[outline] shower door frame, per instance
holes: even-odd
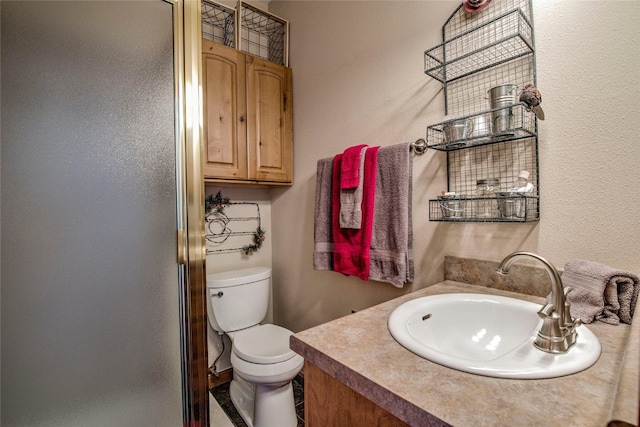
[[[176,142],[176,153],[178,204],[178,261],[181,271],[183,288],[181,292],[181,342],[182,350],[183,418],[186,426],[209,426],[208,366],[206,302],[205,298],[206,268],[204,225],[204,199],[205,195],[201,140],[202,130],[202,100],[200,79],[201,71],[201,14],[199,0],[163,0],[173,5],[174,39]]]

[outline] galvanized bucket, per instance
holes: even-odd
[[[516,103],[517,85],[511,84],[504,84],[491,88],[488,92],[489,96],[490,108],[500,110],[492,112],[492,133],[500,133],[505,132],[513,128],[513,113],[511,108],[506,108]]]

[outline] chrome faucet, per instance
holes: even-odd
[[[538,316],[544,321],[534,342],[534,346],[543,351],[551,353],[566,353],[575,343],[578,335],[575,329],[582,324],[581,320],[572,318],[570,312],[570,305],[566,300],[566,296],[572,289],[568,287],[564,288],[560,275],[554,266],[544,258],[534,253],[521,251],[512,253],[503,259],[497,271],[498,274],[506,275],[513,264],[518,260],[524,258],[532,258],[542,263],[549,275],[551,284],[552,303],[544,305],[539,311]]]

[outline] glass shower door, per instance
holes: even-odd
[[[179,164],[180,159],[175,110],[174,30],[182,26],[174,21],[174,4],[162,1],[1,1],[1,11],[1,182],[1,355],[2,403],[0,424],[4,426],[177,426],[183,424],[181,333],[185,273],[177,261],[178,223],[181,219]]]

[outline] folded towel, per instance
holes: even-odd
[[[574,289],[567,296],[567,300],[571,305],[571,312],[574,317],[578,317],[585,323],[590,323],[596,320],[616,325],[620,322],[631,324],[633,314],[636,304],[640,288],[638,276],[632,273],[613,268],[601,263],[580,259],[566,263],[562,276],[563,284]]]
[[[340,208],[340,178],[342,154],[336,155],[333,162],[332,183],[333,190],[332,195],[332,215],[333,257],[333,270],[344,274],[356,276],[363,280],[368,280],[369,276],[371,238],[373,222],[376,185],[376,166],[379,146],[366,149],[363,182],[362,211],[362,221],[360,229],[340,228],[339,220]]]
[[[343,190],[356,188],[359,184],[360,178],[359,178],[361,151],[366,145],[363,144],[347,148],[343,153],[342,157],[340,179],[340,188]]]
[[[402,287],[405,283],[412,282],[414,278],[414,266],[412,242],[412,184],[413,160],[410,144],[398,144],[380,148],[378,156],[373,230],[370,254],[370,279],[389,283],[397,287]]]
[[[332,226],[332,178],[333,158],[320,159],[317,163],[316,192],[315,199],[314,224],[314,242],[313,261],[314,269],[319,270],[333,270],[333,249]]]
[[[356,188],[340,188],[340,205],[339,224],[341,228],[345,228],[360,229],[362,221],[362,212],[361,208],[363,191],[363,181],[365,160],[366,146],[360,149],[359,158],[359,162],[358,184]],[[343,163],[345,159],[344,154],[342,159]],[[344,174],[344,167],[342,170]]]

